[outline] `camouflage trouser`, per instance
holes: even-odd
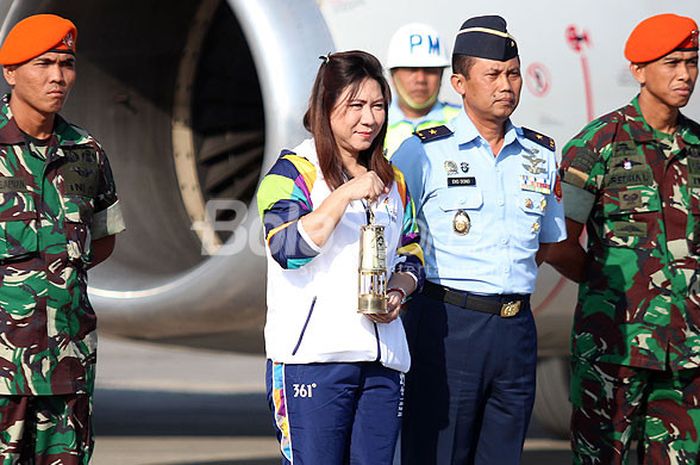
[[[658,371],[604,363],[594,363],[574,357],[572,361],[571,397],[573,408],[571,426],[571,438],[575,465],[618,465],[627,463],[631,442],[638,441],[639,464],[647,465],[687,465],[696,464],[699,456],[700,441],[698,435],[700,428],[700,369],[676,371]]]
[[[88,465],[93,449],[93,437],[91,423],[91,396],[85,395],[41,396],[12,396],[0,395],[0,465]]]

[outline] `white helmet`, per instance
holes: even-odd
[[[387,68],[391,69],[399,67],[446,67],[450,65],[447,55],[446,46],[435,29],[425,24],[417,23],[411,23],[403,26],[396,31],[392,37],[389,45],[387,61]]]

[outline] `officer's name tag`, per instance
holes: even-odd
[[[448,177],[447,182],[448,187],[461,186],[476,186],[476,181],[475,177]]]
[[[0,177],[0,193],[21,192],[27,192],[28,190],[24,179],[20,177]]]
[[[545,179],[527,175],[521,175],[521,184],[520,186],[521,190],[531,191],[546,194],[551,194],[551,186]]]
[[[613,170],[605,176],[604,181],[606,187],[625,187],[633,185],[643,185],[652,186],[654,180],[652,171],[647,165],[642,167],[635,167],[629,170]]]

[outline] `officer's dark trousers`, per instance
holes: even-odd
[[[536,368],[536,330],[529,303],[515,317],[507,318],[462,308],[420,295],[412,300],[403,318],[411,350],[412,366],[407,376],[401,456],[403,465],[519,465],[522,448],[534,401]]]

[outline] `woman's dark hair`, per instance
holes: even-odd
[[[381,63],[371,54],[361,51],[348,51],[330,54],[324,57],[313,86],[308,108],[303,119],[304,126],[313,135],[321,170],[329,187],[333,190],[342,185],[345,179],[341,157],[330,123],[330,115],[338,103],[339,99],[346,89],[350,88],[350,101],[359,92],[361,83],[368,78],[377,81],[381,89],[387,113],[391,97],[389,85],[383,75]],[[394,179],[393,170],[383,153],[383,146],[388,124],[388,116],[377,135],[368,149],[360,153],[358,161],[369,170],[375,171],[386,186],[390,187]]]

